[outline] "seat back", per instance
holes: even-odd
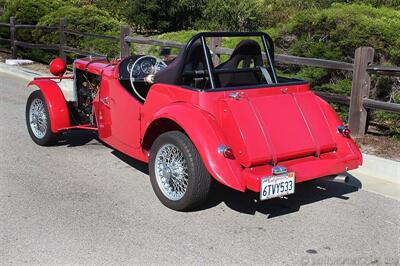
[[[179,85],[187,85],[193,87],[199,88],[203,88],[208,82],[208,77],[197,78],[188,76],[182,78],[182,73],[189,71],[197,71],[201,70],[205,71],[207,68],[206,61],[203,50],[203,47],[200,39],[192,43],[189,49],[185,58],[184,57],[183,48],[178,55],[168,67],[158,72],[155,76],[155,83],[161,83]]]
[[[252,40],[242,40],[235,48],[232,54],[229,59],[225,62],[216,67],[216,69],[229,69],[250,68],[254,68],[259,66],[263,66],[262,56],[261,51],[260,45],[256,41]],[[261,77],[259,73],[253,72],[249,72],[245,73],[225,73],[218,76],[221,87],[226,87],[231,85],[240,85],[255,84],[259,82]]]

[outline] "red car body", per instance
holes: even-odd
[[[336,174],[356,168],[362,164],[362,156],[354,140],[338,132],[338,127],[342,126],[342,122],[331,106],[313,92],[307,82],[275,84],[271,86],[210,91],[192,90],[184,86],[156,83],[151,86],[144,103],[137,100],[122,86],[118,78],[118,71],[121,61],[111,63],[106,60],[86,58],[74,61],[74,68],[101,76],[100,87],[92,102],[93,111],[96,121],[92,124],[73,125],[70,118],[69,107],[57,83],[49,79],[34,80],[28,85],[36,85],[43,93],[48,109],[51,122],[51,132],[56,133],[76,128],[88,129],[98,131],[98,138],[117,150],[141,161],[147,162],[153,141],[162,133],[171,130],[179,130],[185,133],[193,143],[210,175],[224,185],[239,191],[251,190],[259,193],[261,177],[272,176],[272,167],[279,165],[296,174],[296,183]],[[232,157],[222,156],[218,149],[220,144],[231,148]]]

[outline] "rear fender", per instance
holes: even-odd
[[[69,113],[66,101],[64,96],[60,88],[57,83],[52,80],[32,80],[28,85],[28,87],[33,87],[35,86],[40,89],[45,99],[49,114],[50,118],[51,132],[55,133],[59,132],[59,129],[71,126],[70,125],[70,120]]]
[[[334,136],[338,146],[337,153],[343,158],[348,158],[349,160],[353,159],[357,159],[360,167],[363,162],[362,154],[355,141],[351,138],[347,138],[338,133],[337,128],[338,126],[343,124],[340,118],[335,111],[332,106],[331,106],[325,101],[321,97],[317,97],[319,105],[321,109],[324,113],[328,123],[330,125],[332,134]]]
[[[205,166],[211,175],[219,182],[227,186],[240,191],[244,191],[246,186],[245,182],[241,178],[241,166],[233,159],[228,159],[219,154],[217,150],[218,145],[222,144],[226,144],[226,142],[222,136],[220,127],[217,124],[214,117],[210,114],[200,109],[185,103],[176,103],[165,107],[158,111],[154,116],[152,121],[163,118],[172,120],[180,126],[191,140],[197,149],[203,161]]]

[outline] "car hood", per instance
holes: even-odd
[[[279,162],[309,156],[319,156],[320,154],[336,150],[337,144],[327,118],[319,103],[316,95],[310,91],[305,92],[285,93],[265,95],[261,93],[250,95],[243,93],[238,97],[227,97],[220,102],[219,107],[222,128],[229,145],[232,149],[235,156],[242,166],[248,167],[266,164],[275,164]]]

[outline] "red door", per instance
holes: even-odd
[[[105,77],[103,77],[100,94],[99,105],[100,106],[98,118],[99,128],[99,138],[116,149],[129,155],[133,155],[134,151],[140,148],[140,114],[141,104],[121,86],[117,80]]]

